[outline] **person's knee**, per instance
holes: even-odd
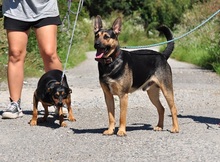
[[[46,49],[42,51],[41,52],[42,57],[46,59],[47,60],[51,60],[51,61],[55,59],[57,59],[58,56],[57,55],[56,50],[48,48],[49,49]]]
[[[25,53],[27,51],[23,51],[18,49],[10,49],[9,52],[9,62],[14,63],[22,61],[24,61]]]
[[[58,55],[56,54],[52,54],[54,55],[46,55],[44,58],[43,56],[44,60],[44,61],[53,63],[54,62],[60,61]]]

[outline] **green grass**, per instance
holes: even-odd
[[[219,20],[220,16],[219,14],[206,24],[197,30],[195,32],[180,40],[176,41],[176,47],[172,56],[174,58],[178,60],[187,62],[192,63],[204,68],[212,70],[219,74],[220,74],[220,44],[219,40],[220,34],[220,22]],[[192,29],[198,25],[219,9],[220,5],[220,1],[213,0],[203,4],[204,5],[198,5],[194,6],[192,10],[185,13],[181,22],[177,27],[178,36]]]
[[[178,60],[189,62],[205,68],[213,70],[220,74],[220,44],[219,40],[220,34],[220,20],[219,22],[220,14],[207,24],[195,32],[182,39],[175,42],[175,48],[174,53],[170,56]],[[148,34],[139,23],[140,19],[138,16],[123,17],[123,15],[117,12],[113,13],[103,20],[104,28],[110,28],[114,20],[119,16],[123,18],[121,34],[119,36],[120,46],[143,46],[161,42],[165,40],[164,36],[158,37],[159,33],[155,30],[151,30]],[[93,26],[93,20],[88,19],[85,14],[79,18],[76,28],[67,65],[67,69],[74,67],[86,59],[85,53],[88,51],[94,50],[93,43],[94,39]],[[199,24],[220,8],[220,1],[214,0],[203,4],[204,5],[196,5],[192,10],[185,13],[181,22],[181,24],[176,26],[176,30],[174,32],[174,36],[179,36],[184,33],[185,33]],[[25,77],[38,77],[44,73],[43,64],[38,49],[35,37],[33,32],[31,32],[27,49],[28,52],[25,63]],[[7,62],[7,41],[5,32],[2,25],[0,25],[0,72],[1,74],[0,81],[6,80]],[[58,53],[64,66],[70,41],[72,29],[67,30],[63,32],[59,31],[58,36]],[[0,24],[3,24],[2,19],[0,19]],[[71,20],[71,24],[75,21]]]
[[[83,20],[78,21],[76,29],[74,33],[74,36],[69,56],[66,67],[68,68],[72,68],[79,64],[81,62],[86,59],[86,57],[85,53],[90,50],[91,50],[91,45],[90,47],[93,31],[92,33],[91,21],[88,21],[83,19]],[[36,40],[35,35],[33,31],[30,32],[29,39],[27,49],[27,54],[25,62],[25,77],[38,77],[44,73],[44,69],[42,60],[40,56]],[[0,70],[1,74],[0,81],[4,81],[6,79],[7,73],[7,60],[8,56],[7,51],[8,47],[7,46],[7,41],[5,31],[2,26],[1,24],[0,27],[0,38],[1,36],[0,42],[1,40],[0,47]],[[66,62],[67,52],[70,44],[70,40],[72,33],[72,29],[67,30],[69,31],[59,31],[58,34],[58,53],[62,62],[64,68],[64,63]]]

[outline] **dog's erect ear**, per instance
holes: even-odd
[[[118,17],[114,22],[112,26],[112,28],[115,34],[118,35],[120,34],[121,29],[122,21],[121,17]]]
[[[101,16],[97,15],[94,22],[94,32],[95,32],[99,31],[102,27],[102,21]]]

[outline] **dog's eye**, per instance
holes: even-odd
[[[63,94],[63,98],[66,99],[67,98],[67,94]]]
[[[111,37],[109,35],[105,34],[103,38],[105,39],[109,39]]]
[[[99,38],[99,34],[95,34],[95,37],[96,39]]]
[[[54,96],[55,99],[58,99],[59,97],[58,93],[57,95],[56,93]]]

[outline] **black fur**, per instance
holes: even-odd
[[[60,84],[62,75],[63,72],[59,70],[52,70],[42,75],[42,76],[39,81],[37,86],[36,93],[35,93],[38,99],[42,100],[44,102],[49,104],[47,105],[51,105],[54,104],[53,98],[52,97],[57,91],[62,92],[62,91],[65,92],[65,95],[62,96],[63,99],[67,98],[67,96],[71,90],[68,85],[65,74],[64,76],[62,84]],[[57,82],[59,82],[59,84],[54,84]]]
[[[154,130],[159,131],[163,129],[164,117],[164,108],[161,103],[159,97],[159,91],[162,91],[170,108],[173,123],[171,132],[178,133],[179,129],[177,117],[177,111],[174,100],[171,69],[167,61],[171,54],[174,48],[174,42],[172,41],[173,35],[167,26],[161,26],[158,30],[164,34],[169,42],[163,52],[157,52],[152,50],[146,49],[131,51],[121,50],[119,44],[118,37],[121,31],[122,21],[120,17],[113,22],[112,28],[107,30],[102,28],[102,21],[100,16],[97,16],[95,20],[94,27],[95,38],[94,47],[97,51],[95,60],[98,61],[99,77],[100,84],[104,93],[106,103],[108,112],[109,122],[109,126],[107,130],[102,133],[106,135],[110,135],[114,133],[115,127],[115,107],[113,95],[118,95],[120,102],[120,126],[117,135],[122,136],[126,136],[126,115],[128,104],[128,94],[133,92],[138,89],[146,90],[151,101],[156,106],[159,117],[158,123]]]

